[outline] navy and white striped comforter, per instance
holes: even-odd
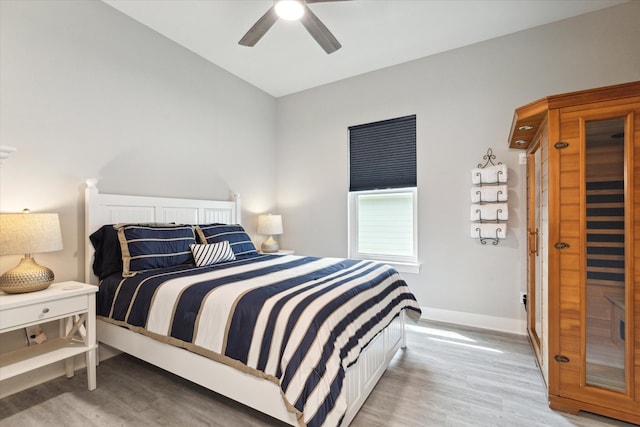
[[[404,309],[416,321],[421,312],[416,300],[399,274],[389,266],[368,261],[292,256],[259,255],[250,259],[238,260],[207,267],[181,267],[144,272],[128,279],[106,280],[101,284],[97,302],[99,318],[198,353],[274,382],[280,386],[288,408],[296,412],[301,425],[316,426],[339,426],[346,410],[346,400],[342,391],[345,369],[356,361],[362,349]]]

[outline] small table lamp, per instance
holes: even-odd
[[[270,214],[266,215],[260,215],[258,218],[258,227],[257,232],[258,234],[269,235],[268,239],[261,244],[261,251],[265,253],[273,253],[279,250],[278,242],[273,237],[273,235],[278,235],[283,233],[282,219],[281,215],[273,215]]]
[[[30,213],[27,209],[22,213],[0,213],[0,255],[8,255],[25,254],[18,266],[0,276],[0,290],[9,293],[21,293],[37,291],[45,289],[53,282],[54,274],[50,269],[36,263],[30,254],[61,250],[63,247],[58,214],[44,213]]]

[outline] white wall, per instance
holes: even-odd
[[[0,143],[18,148],[0,168],[0,211],[15,212],[27,207],[33,211],[60,212],[64,244],[63,252],[37,255],[37,259],[54,270],[58,280],[83,279],[83,190],[85,178],[98,177],[101,192],[193,198],[226,199],[231,191],[241,193],[248,229],[255,230],[253,212],[263,212],[275,205],[275,176],[271,171],[275,164],[275,99],[101,2],[95,1],[32,1],[1,1],[0,70]],[[0,270],[5,271],[17,264],[19,257],[1,257]]]
[[[245,224],[251,232],[255,229],[255,213],[270,210],[275,204],[275,121],[276,105],[274,98],[190,52],[99,1],[1,1],[0,8],[0,144],[18,148],[0,167],[0,212],[18,212],[27,207],[34,211],[59,212],[65,250],[35,255],[36,260],[54,271],[57,281],[84,279],[84,181],[97,176],[101,192],[193,198],[226,199],[231,191],[242,194]],[[38,373],[21,376],[2,384],[2,395],[63,372],[55,365],[48,374]],[[0,256],[0,273],[17,266],[20,256]],[[2,336],[3,346],[13,339],[19,344],[24,338],[19,330],[12,337]]]
[[[278,209],[283,216],[285,229],[281,245],[302,254],[326,256],[347,256],[348,126],[412,114],[417,114],[417,136],[419,215],[419,256],[422,268],[418,275],[404,274],[425,312],[425,317],[523,333],[525,316],[518,294],[526,289],[525,240],[525,168],[518,163],[519,151],[507,149],[507,140],[515,108],[544,96],[607,85],[640,80],[640,1],[626,4],[363,75],[278,99]],[[509,206],[510,214],[508,238],[497,246],[483,245],[469,237],[469,208],[470,170],[481,161],[488,148],[509,168]]]

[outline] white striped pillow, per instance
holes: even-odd
[[[235,260],[236,259],[228,241],[221,241],[221,242],[210,244],[191,244],[190,247],[195,262],[198,267],[206,266],[227,261]]]

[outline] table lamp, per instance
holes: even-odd
[[[7,293],[21,293],[39,291],[47,288],[53,282],[54,274],[49,268],[37,264],[31,254],[61,250],[63,247],[58,214],[46,213],[30,213],[27,208],[21,213],[0,213],[0,255],[8,255],[25,254],[18,266],[0,276],[0,291]]]
[[[273,253],[279,250],[278,242],[273,237],[273,235],[278,235],[283,233],[282,216],[269,214],[267,215],[260,215],[258,218],[258,227],[257,232],[258,234],[269,235],[268,239],[261,244],[261,251],[265,253]]]

